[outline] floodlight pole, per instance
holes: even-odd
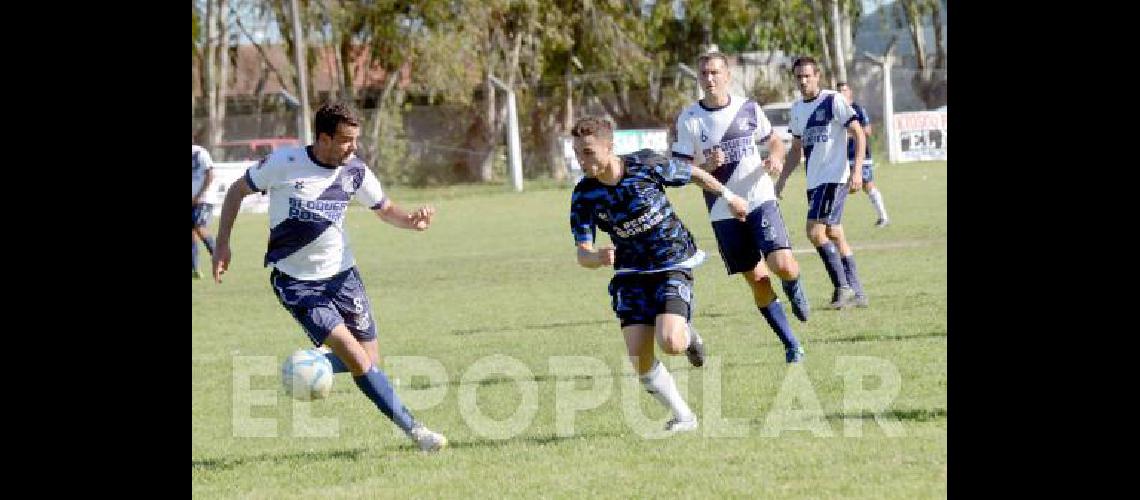
[[[509,160],[513,187],[516,192],[521,192],[523,189],[521,159],[521,152],[517,114],[516,99],[514,91],[500,80],[492,75],[488,75],[489,80],[497,87],[507,92],[507,103],[508,125],[507,136]]]
[[[891,70],[894,60],[894,51],[897,38],[893,36],[883,56],[877,56],[864,52],[863,57],[880,66],[883,71],[883,96],[884,108],[882,120],[885,124],[887,145],[888,163],[895,164],[901,155],[896,146],[897,142],[896,138],[898,133],[895,129],[894,118]]]

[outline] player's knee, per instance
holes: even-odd
[[[837,225],[830,225],[826,227],[825,233],[828,238],[835,239],[842,238],[843,234],[842,227]]]
[[[798,264],[794,259],[790,258],[777,260],[772,270],[782,279],[792,279],[798,276]]]
[[[687,325],[679,325],[681,326],[671,328],[662,334],[661,348],[667,353],[673,355],[683,353],[688,346],[688,336]]]

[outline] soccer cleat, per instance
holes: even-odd
[[[201,279],[202,276],[200,272],[196,269],[194,269],[192,274],[192,278],[195,279]]]
[[[421,424],[417,422],[409,433],[409,437],[417,443],[421,451],[430,452],[438,451],[447,446],[447,440],[443,435],[430,430]]]
[[[843,309],[851,306],[855,304],[855,291],[850,287],[838,287],[833,293],[832,300],[829,306],[832,309]]]
[[[806,354],[802,346],[797,346],[793,348],[786,348],[786,363],[798,363],[802,361]]]
[[[889,225],[889,219],[887,218],[881,218],[876,221],[875,227],[880,228],[882,228],[888,225]]]
[[[799,321],[804,322],[808,321],[808,316],[810,312],[810,304],[803,290],[802,282],[796,280],[790,289],[785,281],[784,288],[789,300],[791,307],[793,313]]]
[[[705,350],[703,340],[690,323],[689,328],[690,335],[692,336],[689,347],[685,351],[688,359],[692,366],[697,367],[703,366],[705,358]]]
[[[666,422],[665,430],[671,432],[678,432],[691,431],[698,428],[698,420],[694,414],[687,419],[683,420],[675,417]]]
[[[867,308],[869,305],[869,300],[866,295],[862,294],[856,294],[853,304],[857,307],[862,308]]]

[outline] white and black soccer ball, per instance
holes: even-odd
[[[328,396],[332,388],[334,372],[330,362],[326,358],[321,350],[315,348],[295,351],[282,365],[282,382],[285,392],[295,399],[303,401],[322,399]]]

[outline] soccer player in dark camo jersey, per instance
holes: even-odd
[[[664,427],[669,431],[689,431],[698,426],[696,417],[678,392],[671,374],[654,356],[654,339],[670,356],[686,352],[693,366],[702,366],[704,359],[703,341],[691,327],[693,268],[704,260],[705,253],[698,249],[689,230],[682,223],[665,195],[664,188],[683,186],[691,180],[705,189],[726,197],[734,214],[742,219],[747,213],[747,206],[743,199],[729,191],[709,173],[646,150],[623,156],[613,154],[613,133],[610,123],[600,118],[588,117],[578,121],[572,131],[575,153],[586,176],[575,186],[571,199],[570,226],[577,248],[577,263],[586,268],[613,266],[615,274],[609,285],[612,307],[620,322],[631,361],[644,387],[674,414]],[[609,233],[614,245],[595,248],[596,228]]]

